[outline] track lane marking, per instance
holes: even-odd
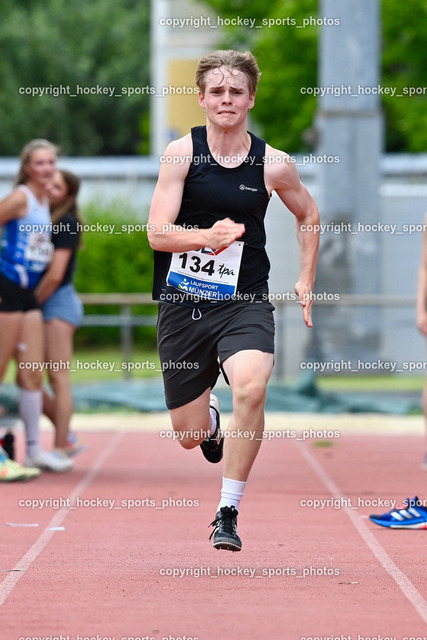
[[[427,623],[427,602],[419,592],[407,576],[400,570],[387,553],[361,518],[352,510],[345,506],[342,508],[349,518],[359,534],[382,566],[391,576],[425,623]],[[308,449],[307,446],[300,443],[295,443],[302,456],[331,494],[336,498],[340,499],[345,497],[342,493],[339,488],[317,460]]]
[[[36,541],[15,566],[12,571],[0,584],[0,606],[2,606],[16,585],[47,545],[56,532],[51,528],[61,526],[70,511],[69,507],[62,507],[55,514],[45,528]],[[91,483],[100,470],[107,459],[112,453],[124,435],[124,430],[116,433],[107,446],[100,454],[91,468],[80,482],[68,496],[71,503],[75,502],[77,498]]]

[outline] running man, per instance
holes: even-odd
[[[148,227],[149,242],[154,250],[154,277],[153,298],[159,301],[158,344],[164,380],[166,401],[173,427],[182,446],[188,450],[200,445],[207,460],[215,463],[221,460],[224,452],[222,491],[211,536],[214,548],[240,551],[242,544],[237,532],[237,516],[247,480],[263,437],[266,388],[273,367],[274,337],[273,306],[269,300],[267,283],[270,264],[265,249],[264,215],[273,190],[295,216],[300,256],[300,278],[295,287],[307,326],[312,327],[311,310],[318,250],[318,234],[304,231],[304,225],[316,225],[319,221],[317,206],[299,179],[295,166],[288,156],[247,131],[247,117],[254,104],[260,72],[253,54],[229,50],[213,52],[200,60],[196,74],[200,106],[206,111],[206,126],[194,127],[188,135],[169,144],[164,154],[151,208]],[[220,429],[218,399],[210,393],[219,375],[220,366],[232,390],[234,410],[228,430],[236,432],[225,439]]]

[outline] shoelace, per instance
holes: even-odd
[[[214,534],[217,530],[223,530],[226,534],[234,535],[236,527],[235,524],[234,519],[237,515],[237,510],[233,507],[223,507],[220,511],[216,518],[209,526],[213,526],[214,528],[210,535],[209,540],[211,539]]]

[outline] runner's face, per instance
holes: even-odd
[[[47,194],[51,205],[57,205],[63,202],[66,198],[68,194],[68,186],[63,177],[61,173],[58,170],[54,175],[52,181],[49,182],[46,188]]]
[[[48,149],[41,148],[33,150],[28,161],[25,165],[25,172],[31,181],[40,186],[45,187],[52,179],[55,169],[56,158],[54,153]]]
[[[206,76],[205,90],[204,94],[199,93],[199,104],[206,111],[207,119],[211,122],[223,128],[230,128],[239,125],[246,120],[248,111],[254,106],[255,93],[250,96],[247,77],[244,73],[235,69],[230,69],[222,67],[210,71]]]

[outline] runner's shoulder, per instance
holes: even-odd
[[[269,164],[273,166],[294,166],[295,162],[293,157],[281,150],[275,148],[266,143],[265,152],[265,156],[266,164]]]
[[[293,157],[286,153],[273,147],[266,143],[264,163],[264,172],[267,178],[274,182],[278,181],[281,185],[292,182],[298,178],[298,174],[295,165],[295,161]]]
[[[175,140],[171,141],[166,148],[165,155],[172,155],[181,154],[192,150],[192,140],[191,133],[189,133],[184,136]]]
[[[165,175],[177,177],[179,179],[185,179],[190,167],[192,159],[192,150],[193,148],[191,134],[189,134],[169,143],[165,150],[164,154],[160,158],[161,167]]]

